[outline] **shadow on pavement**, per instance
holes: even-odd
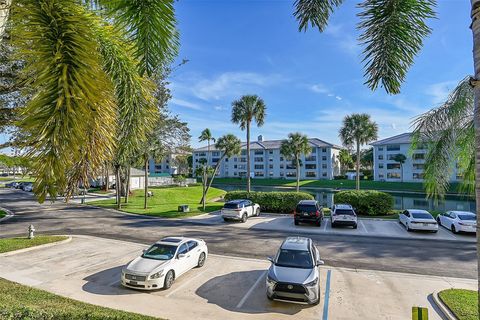
[[[88,276],[83,279],[88,282],[82,286],[82,290],[91,293],[102,295],[130,295],[142,292],[122,287],[120,283],[120,278],[121,272],[123,265],[107,269],[106,269]]]

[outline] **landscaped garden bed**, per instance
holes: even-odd
[[[478,292],[473,290],[459,289],[448,289],[439,292],[439,296],[442,301],[453,313],[459,320],[479,320],[478,305]]]
[[[6,238],[0,239],[0,253],[3,253],[22,249],[36,246],[65,240],[69,237],[63,236],[55,236],[39,235],[41,236],[36,236],[32,239],[24,238]]]

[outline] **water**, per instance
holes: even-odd
[[[386,192],[394,196],[394,209],[421,209],[435,211],[441,211],[458,210],[475,212],[475,202],[473,199],[463,196],[448,196],[443,200],[436,200],[427,198],[425,194],[418,194],[395,192]],[[336,191],[333,189],[321,189],[301,188],[301,192],[307,192],[313,195],[320,204],[325,207],[332,207],[334,195]],[[292,188],[278,187],[252,186],[252,191],[277,191],[281,192],[294,191]],[[237,190],[245,190],[245,187],[240,186],[222,185],[216,185],[215,187],[228,191]]]

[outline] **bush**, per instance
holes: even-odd
[[[347,179],[347,176],[345,175],[336,175],[338,176],[334,176],[334,180],[343,180]]]
[[[356,209],[357,214],[374,216],[377,215],[388,215],[393,208],[394,202],[394,198],[390,194],[383,192],[371,190],[350,190],[338,192],[334,196],[334,203],[343,203],[352,205]]]
[[[228,201],[238,199],[247,199],[259,204],[262,211],[277,213],[292,213],[300,200],[313,200],[314,198],[311,194],[303,192],[251,192],[249,193],[245,191],[229,191],[225,196],[225,200]]]

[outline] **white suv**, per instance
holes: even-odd
[[[337,204],[333,206],[331,213],[331,222],[332,228],[337,227],[335,226],[341,225],[352,226],[355,230],[357,227],[357,216],[352,206],[348,204]]]
[[[260,206],[257,204],[251,202],[253,201],[242,199],[237,200],[233,200],[225,203],[224,207],[221,211],[222,216],[225,221],[235,220],[243,222],[246,222],[249,217],[254,216],[260,216]]]

